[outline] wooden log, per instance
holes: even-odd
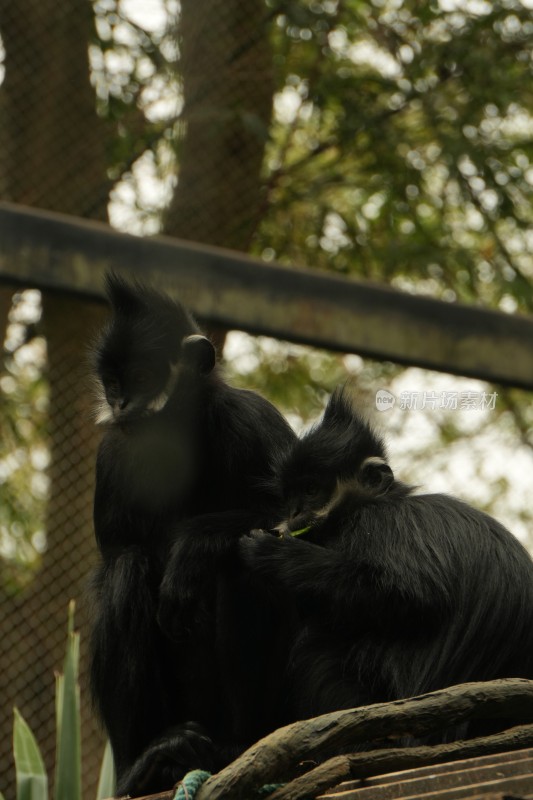
[[[300,800],[304,798],[312,798],[335,787],[345,796],[350,790],[359,788],[360,780],[349,783],[342,783],[351,778],[363,779],[383,774],[442,764],[458,759],[470,758],[533,746],[533,724],[519,727],[494,735],[439,745],[379,750],[336,756],[283,786],[270,795],[269,800]],[[408,773],[402,780],[412,780],[422,776]],[[399,775],[395,775],[397,780],[401,779]]]
[[[509,679],[459,685],[409,699],[329,713],[316,718],[291,724],[269,735],[251,747],[231,764],[207,781],[199,790],[196,800],[220,800],[225,797],[240,800],[266,784],[291,780],[295,775],[295,768],[299,762],[346,750],[360,742],[366,742],[385,737],[390,739],[408,735],[421,736],[456,725],[467,720],[491,717],[523,721],[533,720],[533,682],[522,679]]]

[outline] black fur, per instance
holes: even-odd
[[[503,526],[489,516],[452,497],[439,494],[413,495],[411,488],[397,481],[375,491],[358,483],[361,459],[372,453],[384,456],[383,444],[350,406],[341,390],[332,397],[322,423],[297,442],[280,469],[281,490],[289,510],[295,507],[300,511],[296,520],[285,520],[286,531],[303,527],[305,515],[312,528],[305,535],[276,537],[261,531],[241,539],[241,552],[250,569],[277,595],[284,595],[287,603],[296,603],[303,618],[302,630],[296,636],[290,660],[292,716],[299,719],[341,708],[411,696],[466,681],[513,677],[533,678],[533,562],[523,547]],[[302,489],[303,485],[326,483],[335,500],[324,514],[322,496],[318,508],[307,504],[310,494]],[[338,476],[345,490],[338,492],[335,484]]]
[[[293,531],[305,526],[330,503],[336,495],[345,491],[348,487],[364,496],[369,494],[373,497],[388,489],[395,478],[388,463],[385,445],[381,437],[355,408],[347,391],[341,387],[332,394],[320,423],[314,426],[288,451],[281,452],[276,467],[277,492],[288,515],[287,528]]]
[[[256,394],[228,386],[215,366],[214,349],[187,312],[171,299],[139,284],[131,286],[111,275],[106,286],[114,315],[95,351],[95,369],[103,391],[100,420],[108,424],[97,458],[94,522],[102,562],[94,578],[96,613],[92,642],[92,683],[94,696],[112,743],[118,778],[117,793],[141,794],[168,788],[189,768],[219,766],[237,748],[247,745],[263,732],[270,710],[256,687],[261,677],[245,671],[249,663],[262,663],[265,647],[258,634],[266,612],[255,602],[253,589],[242,581],[229,554],[240,536],[267,517],[273,501],[266,488],[272,479],[274,454],[291,443],[295,435],[274,407]],[[236,680],[243,680],[242,693],[236,690]],[[210,582],[206,580],[208,566],[213,568]],[[247,639],[250,624],[256,633]]]

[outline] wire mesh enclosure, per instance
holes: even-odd
[[[528,315],[533,309],[532,205],[533,175],[532,147],[531,8],[519,0],[485,3],[389,1],[363,3],[326,0],[94,0],[21,0],[0,3],[0,200],[111,223],[119,229],[144,236],[159,233],[247,253],[268,262],[316,267],[338,275],[374,280],[414,293]],[[100,434],[93,420],[89,352],[92,338],[105,319],[104,304],[74,291],[81,264],[72,259],[72,290],[54,292],[25,278],[14,286],[0,273],[0,329],[3,345],[0,371],[0,791],[13,800],[15,788],[11,751],[12,707],[16,704],[35,732],[52,774],[54,757],[54,673],[62,666],[69,600],[75,597],[82,645],[81,682],[85,797],[93,797],[104,738],[92,710],[87,682],[91,570],[97,559],[92,526],[94,463]],[[527,395],[509,390],[499,399],[498,425],[515,447],[532,448],[533,411]],[[496,499],[510,491],[511,484],[502,478],[490,488]],[[453,425],[442,423],[440,432],[446,445],[458,435]],[[374,376],[391,376],[392,366],[373,365]],[[317,383],[309,369],[301,396]],[[532,519],[529,506],[520,510],[525,525]],[[44,249],[35,258],[54,260]]]

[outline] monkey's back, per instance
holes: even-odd
[[[394,684],[397,697],[473,680],[488,680],[503,677],[533,677],[533,561],[526,549],[507,529],[490,516],[452,497],[440,494],[409,494],[369,502],[354,514],[350,531],[345,531],[343,544],[356,559],[380,568],[382,585],[395,587],[395,602],[400,605],[396,634],[392,633],[382,652],[384,669],[390,664],[388,679]],[[402,632],[402,599],[407,613],[418,615]]]

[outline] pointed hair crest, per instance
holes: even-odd
[[[360,467],[364,460],[372,457],[387,460],[386,448],[382,438],[372,427],[363,414],[358,411],[346,386],[342,386],[335,389],[328,402],[322,418],[307,431],[293,447],[291,453],[286,456],[282,468],[299,473],[307,473],[312,464],[326,475],[334,474],[338,478],[347,478],[354,475]]]
[[[181,304],[165,294],[143,284],[137,280],[130,282],[115,273],[111,272],[106,274],[105,283],[106,292],[111,308],[112,316],[96,349],[101,357],[105,352],[114,361],[124,360],[128,352],[160,353],[165,353],[168,359],[174,361],[178,358],[183,341],[186,337],[202,333],[191,315]]]
[[[141,319],[147,315],[151,316],[154,321],[162,323],[171,320],[175,326],[178,321],[184,336],[201,332],[193,317],[179,302],[174,300],[169,296],[146,285],[137,279],[128,282],[121,276],[113,272],[107,272],[105,279],[105,291],[112,309],[117,316],[136,317]]]

